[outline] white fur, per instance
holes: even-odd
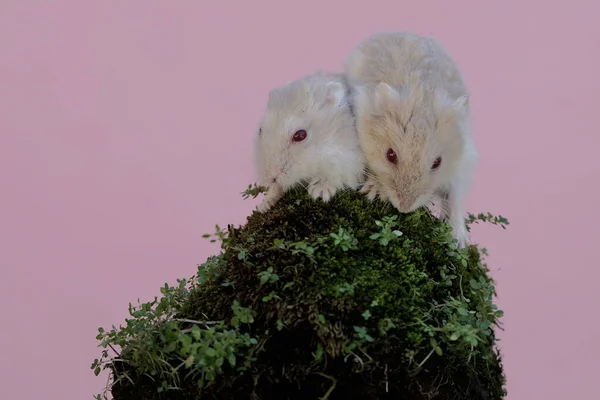
[[[342,74],[330,74],[316,73],[278,87],[270,92],[266,111],[261,122],[261,135],[257,135],[255,142],[255,158],[260,184],[269,188],[267,194],[256,210],[263,212],[272,207],[287,190],[297,185],[305,183],[311,197],[329,201],[339,189],[346,187],[357,189],[361,184],[364,171],[364,157],[361,151],[348,96],[348,90]],[[306,130],[307,138],[301,142],[293,142],[292,137],[297,130]]]
[[[377,196],[390,201],[400,212],[410,212],[420,207],[428,205],[433,197],[439,195],[443,198],[443,217],[449,220],[461,248],[469,243],[464,221],[463,206],[478,157],[471,131],[469,100],[468,91],[457,65],[436,40],[406,32],[383,32],[368,37],[357,46],[345,61],[345,71],[353,90],[357,128],[360,144],[365,156],[370,175],[362,189],[372,200]],[[392,149],[397,155],[398,162],[394,165],[386,159],[387,149]],[[430,169],[437,156],[443,160],[437,170]]]

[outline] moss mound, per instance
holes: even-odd
[[[222,242],[222,252],[199,266],[197,275],[174,286],[164,285],[162,298],[130,308],[131,317],[124,326],[107,331],[100,328],[97,337],[104,349],[102,357],[91,365],[97,372],[109,367],[113,380],[110,390],[115,400],[164,399],[303,399],[444,399],[495,400],[503,398],[505,381],[493,329],[501,313],[492,302],[496,291],[477,247],[457,250],[449,226],[424,210],[405,215],[380,202],[371,202],[355,191],[342,191],[329,203],[311,199],[304,191],[292,191],[265,214],[253,213],[244,226],[218,230],[213,239]],[[469,219],[505,223],[505,219],[482,215]]]

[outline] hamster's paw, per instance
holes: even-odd
[[[260,213],[263,213],[267,211],[273,206],[273,202],[266,199],[265,199],[256,207],[256,211]]]
[[[381,197],[381,188],[378,182],[371,178],[368,178],[366,182],[365,182],[360,190],[360,193],[362,193],[366,195],[369,200],[375,200],[378,196]]]
[[[256,207],[256,211],[263,213],[269,210],[283,195],[284,191],[281,187],[277,185],[272,185],[274,186],[269,187],[265,196],[262,202]]]
[[[458,248],[461,249],[467,247],[471,244],[470,239],[466,231],[467,230],[463,228],[461,229],[457,229],[454,236],[455,236],[458,242]]]
[[[327,202],[335,195],[336,191],[336,187],[333,185],[325,182],[321,182],[317,181],[310,184],[308,188],[309,195],[315,199],[320,198],[325,202]]]

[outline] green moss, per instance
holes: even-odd
[[[214,237],[222,242],[222,254],[208,258],[192,279],[180,281],[178,287],[165,286],[162,298],[132,309],[127,325],[98,335],[105,354],[91,366],[98,372],[104,367],[112,369],[114,380],[111,390],[115,400],[146,399],[384,399],[500,399],[505,395],[503,374],[493,329],[502,313],[493,303],[495,288],[476,246],[458,251],[448,225],[423,210],[401,215],[388,205],[370,201],[355,191],[342,191],[329,203],[311,199],[304,191],[291,191],[266,214],[252,213],[244,226],[217,232]],[[508,221],[488,215],[470,216],[469,223],[480,221],[504,224]],[[111,345],[120,353],[111,358],[108,354]]]

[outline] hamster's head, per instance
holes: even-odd
[[[440,95],[429,96],[421,89],[397,89],[382,82],[372,87],[360,87],[356,89],[355,98],[356,123],[361,146],[366,156],[369,172],[380,184],[386,197],[400,212],[408,213],[428,204],[437,190],[448,185],[458,166],[464,147],[464,136],[459,132],[464,119],[468,96],[461,97],[457,100],[449,100],[446,96]]]
[[[276,184],[286,189],[314,177],[323,166],[323,161],[340,140],[349,129],[354,130],[354,120],[347,99],[346,88],[341,78],[317,73],[286,84],[272,90],[254,143],[255,160],[260,184],[267,187]]]

